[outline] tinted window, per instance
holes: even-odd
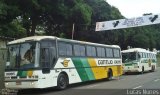
[[[74,52],[75,56],[85,56],[85,46],[79,45],[74,45]]]
[[[42,67],[47,68],[51,67],[50,66],[50,62],[49,49],[47,48],[41,48],[41,59]]]
[[[72,45],[67,43],[60,42],[58,43],[59,55],[64,56],[72,56]]]
[[[71,56],[72,56],[72,45],[70,44],[66,44],[66,55]]]
[[[100,57],[105,57],[105,49],[100,47],[97,47],[97,56]]]
[[[54,46],[55,42],[53,41],[54,42],[50,41],[42,41],[41,43],[41,47],[45,48],[46,47],[50,47]]]
[[[122,53],[122,62],[126,63],[131,62],[134,60],[138,60],[136,58],[137,53],[135,52],[130,52],[126,53]]]
[[[113,49],[114,57],[120,57],[120,50],[118,49]]]
[[[54,62],[55,64],[56,58],[56,48],[55,41],[45,40],[47,41],[42,41],[41,44],[41,52],[40,50],[41,55],[40,53],[41,57],[40,60],[43,68],[51,68],[49,67],[53,66]]]
[[[95,47],[91,46],[87,46],[87,56],[95,57],[96,55],[96,51]]]
[[[106,57],[113,57],[113,52],[111,48],[106,48]]]
[[[59,43],[58,46],[59,51],[59,55],[64,55],[62,56],[66,55],[66,47],[64,43]]]

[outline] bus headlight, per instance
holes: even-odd
[[[31,82],[30,85],[34,85],[34,82]]]

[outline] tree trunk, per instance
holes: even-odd
[[[32,24],[31,29],[30,36],[34,36],[35,34],[35,32],[37,24],[37,20],[38,20],[36,16],[32,16],[31,21],[32,19]]]
[[[34,23],[32,23],[32,28],[31,29],[30,36],[34,36],[35,34],[36,24]]]

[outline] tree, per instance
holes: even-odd
[[[133,39],[132,46],[137,47],[145,48],[149,48],[150,43],[149,45],[149,39],[146,35],[142,34],[138,34],[134,36]]]
[[[160,43],[159,45],[160,35],[160,31],[159,25],[156,25],[140,27],[126,29],[95,32],[95,26],[96,22],[101,21],[105,21],[117,19],[122,19],[124,18],[116,7],[112,6],[109,5],[106,1],[107,0],[0,0],[0,35],[19,38],[26,36],[30,36],[35,35],[35,31],[41,30],[45,31],[45,35],[52,35],[60,37],[71,38],[72,34],[72,29],[73,23],[75,26],[75,30],[74,37],[76,40],[80,40],[93,42],[105,44],[115,44],[120,45],[122,49],[126,49],[128,45],[129,46],[136,47],[151,48],[149,49],[155,48],[160,49]]]
[[[24,37],[25,31],[25,30],[22,26],[20,22],[17,20],[12,20],[15,19],[17,17],[20,12],[17,6],[16,5],[16,0],[14,3],[10,2],[9,2],[6,0],[1,0],[0,3],[0,35],[10,37],[16,38],[15,37],[17,38]]]
[[[7,24],[3,25],[1,29],[3,30],[0,32],[0,36],[1,35],[8,37],[17,38],[15,39],[19,38],[24,37],[26,36],[26,32],[24,28],[23,28],[21,23],[17,20],[13,20],[13,21]]]
[[[84,40],[94,42],[106,44],[117,44],[117,43],[119,44],[118,40],[120,36],[118,35],[122,35],[119,32],[119,30],[116,30],[116,31],[114,34],[113,31],[96,32],[95,31],[95,26],[96,22],[103,21],[105,21],[113,19],[123,18],[123,17],[120,13],[118,9],[109,5],[105,0],[84,0],[86,3],[87,4],[91,7],[92,10],[91,23],[90,25],[80,25],[78,29],[77,28],[75,35],[76,33],[75,38],[77,38],[79,40],[83,39]],[[83,30],[79,30],[83,28],[85,27],[87,28]]]
[[[79,29],[81,30],[84,28],[79,28],[80,25],[85,24],[89,24],[91,21],[91,13],[92,15],[91,9],[88,5],[83,2],[83,0],[72,0],[74,1],[70,0],[68,1],[64,0],[60,0],[62,1],[58,1],[56,5],[59,8],[54,12],[52,12],[52,9],[47,12],[48,14],[44,16],[45,20],[44,18],[45,21],[43,21],[46,27],[45,28],[47,29],[45,29],[47,33],[47,35],[53,35],[57,36],[61,35],[62,32],[67,38],[71,38],[71,34],[72,28],[73,23],[75,23],[75,29]],[[54,1],[53,3],[55,3]]]

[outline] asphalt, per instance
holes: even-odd
[[[127,75],[124,75],[118,78],[116,78],[110,81],[105,80],[94,81],[82,83],[74,84],[69,86],[66,90],[60,91],[59,91],[54,88],[42,89],[38,89],[20,90],[18,93],[18,95],[160,95],[160,68],[156,68],[158,69],[154,72],[145,72],[144,74],[136,73],[131,73]]]

